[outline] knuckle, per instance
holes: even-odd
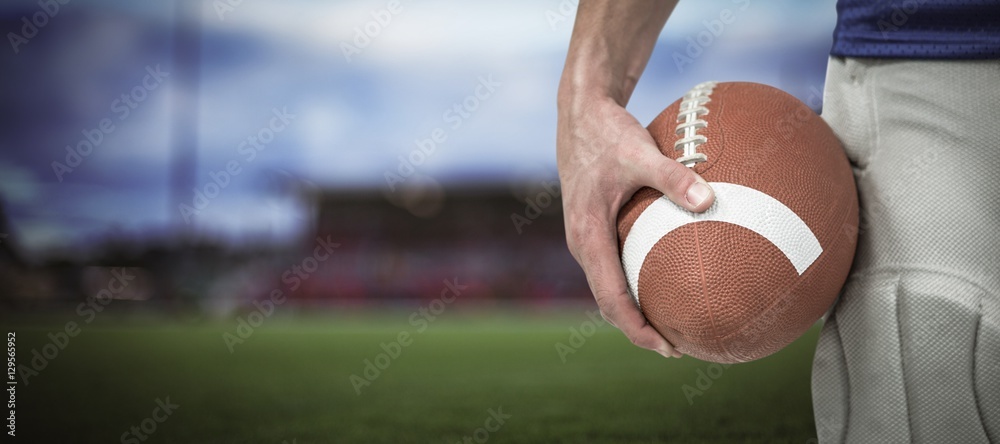
[[[635,148],[633,144],[632,149],[628,149],[625,147],[620,147],[617,152],[621,153],[617,157],[619,164],[623,166],[636,165],[642,164],[646,153],[643,150]]]
[[[610,301],[606,295],[601,295],[597,294],[595,298],[598,304],[601,315],[607,322],[613,325],[616,325],[615,321],[617,313],[617,307]]]
[[[571,219],[567,224],[567,235],[569,240],[578,246],[585,246],[590,245],[601,237],[608,224],[606,220],[590,211],[600,211],[595,208],[591,208],[587,212],[570,217]]]
[[[606,318],[613,318],[616,311],[614,306],[606,294],[599,291],[596,291],[594,296],[602,314]]]
[[[565,240],[567,248],[573,257],[576,258],[578,257],[577,252],[577,248],[575,244],[575,241],[570,234],[568,229],[566,231]]]
[[[602,317],[605,321],[606,322],[612,325],[614,325],[614,323],[611,316],[603,309],[602,310],[601,308],[600,313]]]
[[[630,342],[634,345],[645,348],[649,348],[646,345],[648,341],[638,333],[634,331],[625,332],[625,333]]]
[[[599,304],[597,304],[601,313],[601,317],[610,324],[614,326],[614,322],[611,320],[614,319],[614,316],[611,316],[610,309],[598,303]]]
[[[661,185],[666,188],[661,191],[666,191],[676,195],[683,195],[689,186],[696,181],[696,177],[691,170],[679,163],[673,160],[669,160],[665,165],[669,165],[668,167],[661,169]]]
[[[632,339],[632,343],[637,346],[646,349],[652,350],[657,348],[657,344],[655,340],[647,336],[637,335]]]
[[[588,236],[590,228],[586,224],[576,223],[569,223],[567,226],[567,230],[566,234],[567,238],[567,242],[570,246],[571,251],[574,250],[579,250],[580,246],[584,245]]]

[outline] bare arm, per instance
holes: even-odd
[[[581,0],[560,85],[559,102],[561,107],[573,99],[585,96],[602,96],[611,98],[622,107],[626,105],[649,59],[659,34],[676,4],[677,0],[638,0],[634,1],[596,0]]]
[[[703,211],[712,205],[714,194],[697,174],[661,153],[644,127],[624,109],[648,61],[660,32],[677,2],[673,0],[581,0],[558,93],[557,157],[561,182],[568,247],[582,267],[604,317],[623,332],[635,345],[655,351],[667,357],[680,355],[658,332],[649,325],[628,294],[618,254],[616,227],[617,214],[624,203],[641,187],[648,186],[660,191],[674,202],[692,211]]]

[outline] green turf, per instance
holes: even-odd
[[[717,379],[689,404],[681,387],[697,387],[698,371],[709,371],[709,364],[691,358],[669,360],[631,346],[621,334],[605,325],[562,363],[555,343],[569,344],[569,327],[578,327],[588,319],[582,309],[563,316],[474,316],[447,313],[421,333],[407,321],[408,313],[345,317],[271,318],[230,354],[221,335],[236,328],[234,322],[199,323],[156,320],[101,320],[86,326],[54,360],[18,392],[18,434],[24,442],[120,442],[122,433],[151,415],[157,397],[181,406],[144,442],[213,443],[291,443],[332,442],[453,443],[474,435],[496,408],[512,416],[488,437],[490,443],[523,443],[810,442],[814,434],[809,385],[811,358],[818,331],[814,330],[782,352],[760,361],[710,371]],[[393,341],[401,330],[412,333],[412,343],[358,396],[349,381],[350,374],[362,375],[365,359],[375,359],[382,342]],[[19,364],[29,364],[32,350],[47,342],[46,335],[74,316],[58,321],[17,323]]]

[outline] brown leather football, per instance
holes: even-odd
[[[848,274],[854,254],[858,220],[858,202],[852,171],[841,145],[828,125],[802,102],[787,93],[763,84],[704,82],[665,109],[647,128],[664,154],[690,167],[712,185],[716,198],[712,207],[700,215],[684,210],[653,189],[641,188],[621,210],[618,219],[619,246],[629,291],[652,326],[683,353],[707,361],[726,363],[745,362],[768,356],[792,342],[813,325],[834,302]]]

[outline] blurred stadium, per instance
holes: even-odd
[[[808,389],[815,330],[775,357],[727,368],[686,358],[668,361],[631,346],[623,336],[599,320],[584,277],[565,247],[555,159],[555,94],[576,7],[572,0],[493,2],[150,1],[5,1],[0,10],[9,47],[0,52],[5,80],[0,92],[0,323],[16,336],[16,438],[25,442],[464,442],[761,442],[812,442],[815,432]],[[629,108],[644,123],[691,86],[706,79],[756,81],[785,89],[819,111],[825,64],[835,17],[834,2],[719,0],[681,3],[670,20]],[[153,411],[165,399],[180,406],[162,421]],[[728,8],[735,19],[722,23],[720,13]]]

